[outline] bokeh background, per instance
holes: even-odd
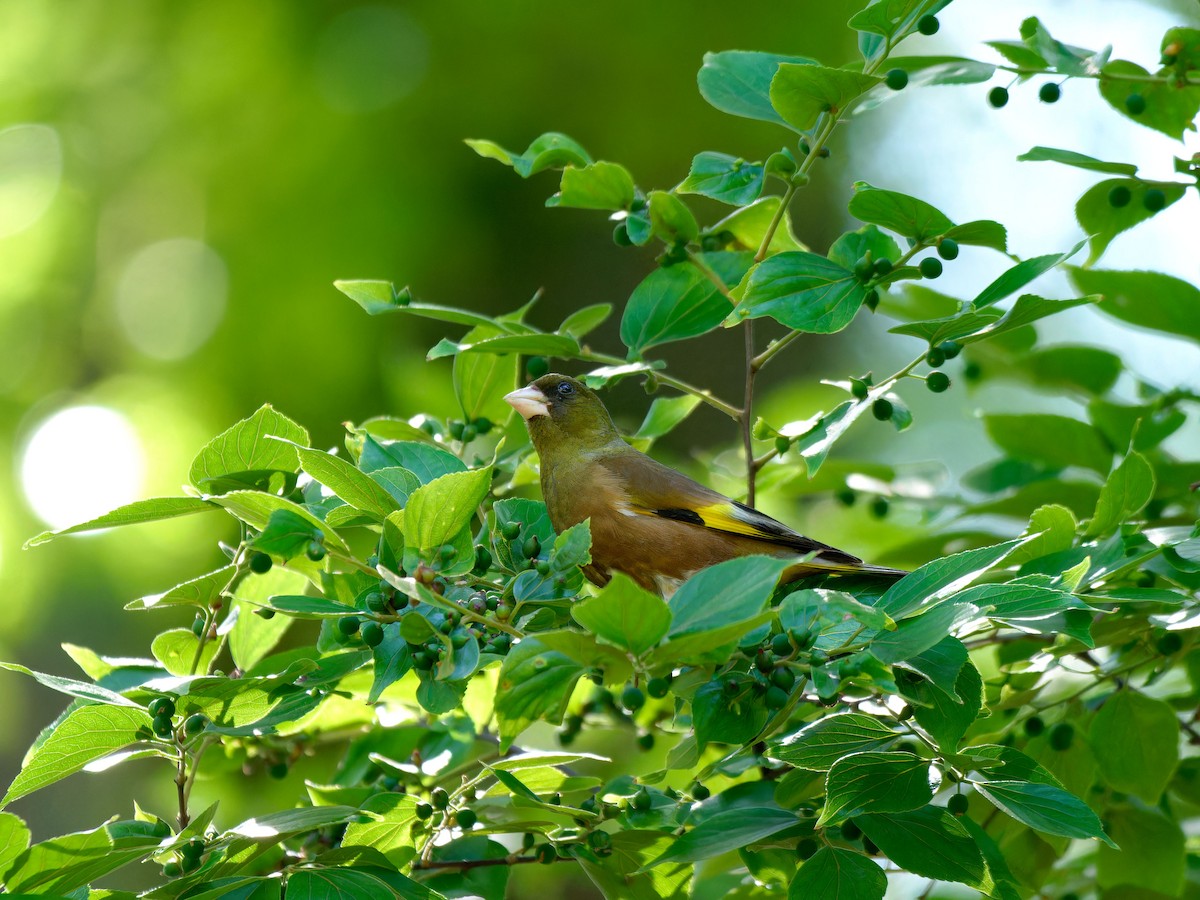
[[[654,264],[649,253],[615,247],[602,215],[542,206],[557,185],[551,174],[527,182],[466,148],[463,138],[486,137],[518,151],[543,130],[566,131],[594,155],[624,163],[644,189],[677,185],[695,153],[709,148],[759,160],[790,140],[783,130],[717,113],[696,92],[695,75],[704,51],[741,48],[797,53],[838,65],[855,55],[855,38],[843,23],[861,3],[762,0],[589,4],[233,1],[130,3],[8,0],[0,6],[0,496],[0,657],[44,671],[76,675],[59,644],[82,644],[109,655],[142,656],[170,613],[121,614],[122,604],[212,568],[231,527],[216,514],[21,549],[24,539],[136,498],[177,492],[193,454],[208,438],[267,401],[310,428],[317,447],[339,443],[343,422],[377,414],[454,413],[448,361],[425,363],[424,350],[453,330],[432,322],[366,316],[330,284],[338,278],[383,278],[410,285],[422,299],[489,312],[508,311],[544,288],[533,322],[550,328],[579,305],[622,301]],[[1065,249],[1082,237],[1069,210],[1094,176],[1014,157],[1038,143],[1141,164],[1147,176],[1170,176],[1172,156],[1196,152],[1113,115],[1090,84],[1069,84],[1054,108],[1036,102],[1036,84],[1018,90],[1005,110],[988,109],[985,86],[907,91],[843,129],[794,210],[796,234],[820,252],[847,227],[845,203],[855,179],[922,196],[958,220],[994,217],[1009,227],[1011,248],[1021,256]],[[995,57],[980,41],[1015,37],[1022,17],[1039,14],[1058,38],[1154,66],[1162,31],[1200,18],[1195,2],[1159,0],[958,0],[941,15],[942,31],[911,51]],[[865,315],[838,338],[799,343],[763,377],[763,408],[776,422],[806,418],[838,399],[818,379],[893,369],[919,349],[915,343],[881,341],[889,323]],[[920,425],[904,435],[860,427],[843,452],[907,465],[933,460],[952,476],[990,456],[974,414],[1013,403],[1013,387],[1001,383],[937,397],[909,392]],[[131,812],[130,796],[154,808],[171,787],[164,769],[140,762],[121,777],[80,775],[14,805],[39,839]],[[1135,369],[1161,383],[1200,386],[1197,352],[1165,338],[1132,336],[1091,310],[1079,310],[1045,332],[1122,351]],[[1197,278],[1196,197],[1190,196],[1144,228],[1118,239],[1104,262]],[[878,556],[932,523],[902,508],[884,523],[828,502],[793,508],[767,498],[768,509],[835,543]],[[9,782],[27,745],[61,708],[63,699],[16,675],[0,674],[0,781]],[[740,335],[715,333],[696,345],[663,349],[678,374],[736,398],[740,379]],[[728,422],[702,409],[660,451],[679,462],[735,439]],[[937,287],[971,297],[1005,265],[996,254],[967,249]],[[620,420],[635,427],[648,399],[629,383],[611,396]],[[620,354],[615,318],[594,336],[596,346]],[[1042,395],[1021,405],[1059,411],[1066,400]],[[1066,297],[1067,285],[1050,277],[1042,292]],[[697,207],[711,221],[724,213],[715,205]],[[1200,443],[1193,427],[1172,441]]]

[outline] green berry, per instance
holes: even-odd
[[[451,420],[449,423],[448,428],[450,435],[454,440],[462,441],[465,425],[465,423],[459,420]]]
[[[167,715],[158,715],[153,717],[152,722],[152,728],[155,734],[164,738],[170,738],[173,734],[173,725],[171,716]]]
[[[894,91],[899,91],[907,86],[909,79],[908,73],[904,69],[894,68],[887,72],[885,78],[885,82],[890,89]]]
[[[835,497],[840,504],[847,507],[853,506],[857,500],[857,494],[853,489],[846,487],[836,492]]]
[[[1111,206],[1115,208],[1121,208],[1129,204],[1132,198],[1132,194],[1130,189],[1127,185],[1119,184],[1110,189],[1108,196],[1108,201]]]
[[[315,562],[319,562],[325,558],[327,552],[323,543],[315,540],[308,542],[305,552],[308,559]]]
[[[433,815],[434,809],[429,803],[421,802],[416,805],[415,812],[418,818],[422,820],[428,819]]]
[[[371,621],[364,624],[361,629],[361,633],[364,644],[369,647],[373,648],[381,644],[384,638],[384,634],[382,626],[379,623]]]
[[[431,802],[435,809],[442,810],[446,809],[449,804],[449,795],[445,789],[438,787],[433,790],[431,794]]]
[[[638,736],[637,741],[639,747],[644,751],[649,751],[654,747],[655,741],[655,737],[653,733],[648,732]]]
[[[664,678],[660,677],[650,678],[646,685],[646,693],[651,697],[658,699],[665,697],[669,691],[669,682]]]
[[[922,35],[930,36],[936,33],[940,27],[940,23],[936,16],[932,14],[925,14],[917,21],[917,29]]]
[[[938,393],[946,391],[951,386],[950,378],[944,372],[936,371],[929,374],[926,378],[926,386],[931,392]]]
[[[287,777],[289,769],[287,763],[283,761],[279,761],[272,764],[268,767],[268,773],[271,778],[277,780],[283,780]]]
[[[873,312],[878,307],[880,296],[878,290],[873,288],[868,290],[863,301],[864,305]]]
[[[545,865],[553,864],[557,858],[557,853],[553,845],[549,843],[545,843],[538,846],[535,851],[535,857],[538,863]]]
[[[1041,734],[1045,729],[1045,725],[1044,721],[1041,717],[1034,715],[1027,719],[1024,724],[1024,731],[1028,736],[1033,737]]]
[[[490,552],[484,545],[480,544],[475,546],[475,560],[474,571],[481,574],[487,571],[490,567],[493,560]]]
[[[1165,194],[1162,190],[1155,188],[1148,189],[1143,198],[1143,205],[1148,211],[1155,212],[1161,211],[1166,206],[1166,198]]]
[[[464,444],[469,443],[475,439],[478,435],[476,427],[472,424],[469,423],[464,425],[462,431],[461,440]]]
[[[947,803],[947,810],[952,814],[956,816],[963,816],[967,811],[969,803],[966,795],[956,793],[950,797]]]
[[[1049,104],[1057,102],[1061,96],[1061,87],[1056,83],[1050,82],[1042,85],[1039,90],[1039,99],[1043,102]]]
[[[645,811],[650,809],[652,805],[652,799],[647,790],[643,787],[638,790],[634,795],[631,802],[633,807],[640,811]]]
[[[275,617],[276,613],[274,609],[262,607],[258,607],[253,610],[254,614],[265,620],[269,620]]]
[[[1146,102],[1144,97],[1140,94],[1135,92],[1129,95],[1125,100],[1125,106],[1127,111],[1130,115],[1137,116],[1142,114],[1146,108]]]
[[[775,448],[778,455],[783,456],[787,452],[790,447],[791,443],[787,437],[780,436],[775,439]]]
[[[842,838],[848,841],[855,841],[862,836],[862,831],[860,827],[855,824],[852,820],[848,820],[842,826]]]
[[[937,244],[936,249],[939,256],[943,259],[948,261],[956,259],[959,254],[959,246],[957,242],[950,238],[942,238]]]
[[[435,656],[427,651],[421,650],[412,654],[412,661],[413,667],[419,671],[426,671],[431,670],[436,661]]]
[[[450,561],[456,556],[457,552],[456,548],[451,544],[444,544],[438,548],[438,556],[443,561]]]
[[[478,434],[483,435],[491,431],[494,426],[493,422],[485,417],[479,417],[474,420],[473,424]]]
[[[780,633],[773,637],[771,643],[771,651],[778,657],[785,657],[790,655],[793,651],[792,643],[786,633]]]
[[[628,232],[627,223],[623,220],[617,223],[614,227],[612,235],[613,242],[618,246],[625,247],[631,246],[633,242]]]
[[[601,831],[593,831],[588,834],[587,841],[588,845],[594,850],[602,850],[611,847],[611,837],[607,832]]]
[[[181,855],[187,858],[197,859],[203,855],[205,848],[205,844],[203,840],[199,838],[191,838],[180,850]]]
[[[536,380],[549,372],[549,362],[545,357],[539,356],[529,357],[526,363],[526,372],[531,379]]]
[[[981,365],[977,362],[973,361],[968,361],[964,367],[963,372],[964,378],[969,381],[976,381],[982,378],[983,372]]]
[[[932,279],[939,277],[943,272],[944,267],[942,261],[936,257],[926,257],[920,261],[918,268],[923,278]]]
[[[199,857],[192,857],[184,856],[180,861],[182,871],[186,874],[194,871],[199,868],[201,861]]]
[[[501,528],[501,534],[505,539],[510,541],[514,540],[519,536],[521,529],[521,523],[517,522],[506,522]]]
[[[349,636],[357,633],[360,628],[360,621],[358,617],[353,615],[343,617],[337,620],[337,624],[338,630],[343,634]]]
[[[637,686],[630,684],[625,687],[621,695],[621,703],[624,708],[631,712],[635,712],[643,706],[645,702],[645,695]]]
[[[549,561],[539,559],[535,565],[535,568],[539,575],[546,576],[550,573],[551,569]]]
[[[851,393],[854,398],[860,400],[865,400],[869,392],[869,385],[864,381],[860,379],[851,378]]]
[[[162,869],[163,877],[172,878],[176,878],[183,874],[183,870],[181,864],[178,862],[172,861],[165,864]]]
[[[1182,637],[1177,632],[1167,632],[1160,637],[1156,643],[1156,648],[1161,655],[1170,656],[1176,654],[1182,649],[1183,643]]]
[[[988,101],[991,106],[998,109],[1003,107],[1008,103],[1009,97],[1008,89],[998,86],[992,88],[988,94]]]
[[[690,793],[694,800],[699,801],[703,801],[707,799],[711,796],[711,791],[707,786],[697,780],[691,785]]]
[[[456,822],[459,827],[463,829],[470,829],[478,822],[478,816],[473,810],[464,808],[460,810],[456,813]]]
[[[891,419],[894,410],[891,402],[884,398],[877,398],[872,405],[872,414],[877,420],[884,421]]]
[[[876,276],[881,277],[885,276],[891,272],[893,268],[893,264],[891,260],[885,257],[882,257],[874,263],[874,272]]]
[[[540,541],[536,535],[532,535],[525,540],[522,546],[522,552],[525,557],[530,560],[535,559],[539,556],[541,549]]]
[[[781,709],[787,704],[789,697],[788,692],[776,686],[772,685],[767,691],[765,697],[765,703],[768,709]]]
[[[524,833],[522,839],[522,846],[524,850],[531,850],[536,842],[535,835],[531,833]]]
[[[372,591],[366,595],[364,602],[367,609],[373,612],[383,612],[387,609],[388,601],[386,597],[379,591]]]
[[[773,671],[770,675],[771,682],[776,686],[786,691],[790,691],[794,685],[795,681],[795,675],[791,669],[786,666],[780,666]]]
[[[796,848],[796,855],[801,860],[807,860],[813,856],[819,848],[817,841],[812,838],[804,838],[797,843]]]
[[[176,709],[175,703],[170,698],[160,697],[153,700],[149,703],[147,708],[148,712],[152,717],[165,716],[169,718],[175,715]]]
[[[870,508],[871,514],[877,518],[885,518],[889,512],[890,506],[889,500],[885,497],[881,496],[876,496],[872,501]]]
[[[206,717],[198,713],[190,716],[185,720],[184,727],[185,734],[189,736],[194,736],[202,732],[207,726],[208,721]]]
[[[1052,727],[1048,735],[1048,741],[1053,749],[1059,751],[1064,751],[1070,748],[1073,742],[1074,732],[1074,727],[1071,723],[1061,722]]]
[[[933,368],[938,368],[946,362],[946,356],[944,351],[938,347],[933,347],[927,352],[926,359],[927,364]]]
[[[257,551],[251,554],[249,561],[249,567],[251,571],[257,574],[264,574],[272,568],[273,562],[271,556]]]
[[[206,621],[203,615],[197,614],[191,625],[191,632],[198,638],[203,636],[207,627]]]
[[[866,257],[861,257],[856,262],[853,270],[856,277],[859,281],[866,282],[871,276],[873,269],[872,262]]]
[[[956,358],[962,352],[962,345],[954,341],[945,341],[939,345],[939,349],[944,353],[947,360]]]

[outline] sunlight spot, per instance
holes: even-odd
[[[57,132],[49,126],[37,124],[19,124],[0,131],[0,239],[16,234],[32,226],[48,209],[60,185],[62,170],[62,150]]]
[[[42,422],[27,442],[21,459],[20,480],[28,503],[37,516],[54,529],[86,521],[138,498],[141,492],[145,461],[141,443],[133,427],[125,417],[110,408],[95,406],[77,406],[58,411]]]
[[[131,259],[121,277],[116,296],[117,316],[123,330],[133,345],[145,355],[162,360],[181,359],[196,351],[213,334],[224,314],[228,284],[227,270],[221,258],[205,244],[192,239],[178,238],[147,245]]]

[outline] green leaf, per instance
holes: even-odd
[[[881,749],[901,736],[878,718],[860,713],[842,713],[821,718],[783,739],[772,742],[768,754],[798,768],[816,771],[827,771],[840,759],[850,754]]]
[[[1031,536],[1031,540],[1014,551],[1009,557],[1010,564],[1019,564],[1044,556],[1068,550],[1073,546],[1077,524],[1072,511],[1063,505],[1049,504],[1039,507],[1033,512],[1025,534]]]
[[[162,593],[145,596],[126,604],[124,608],[128,610],[143,610],[184,605],[206,607],[220,594],[231,581],[237,568],[233,564],[182,583]]]
[[[932,3],[927,0],[877,0],[855,14],[847,23],[848,27],[889,38],[895,35],[910,32],[915,28],[917,20],[923,15],[935,13],[949,4],[950,0],[936,0]]]
[[[0,669],[16,672],[33,678],[41,684],[63,694],[99,703],[141,709],[141,705],[113,691],[99,685],[35,671],[14,663],[0,662]]]
[[[267,528],[273,514],[282,510],[293,514],[306,522],[311,529],[323,531],[326,545],[341,550],[347,549],[345,543],[333,530],[303,507],[283,497],[259,491],[238,490],[210,498],[211,502],[225,509],[231,514],[251,527],[260,531]]]
[[[1036,17],[1028,17],[1021,23],[1020,32],[1022,39],[1028,48],[1034,51],[1060,74],[1078,76],[1093,76],[1107,60],[1111,48],[1098,52],[1064,44],[1054,39]]]
[[[576,310],[567,316],[557,330],[558,333],[566,334],[578,340],[585,336],[608,319],[612,312],[614,306],[606,304],[593,304]]]
[[[757,253],[778,215],[782,197],[775,195],[768,195],[747,206],[736,210],[706,230],[706,234],[720,234],[733,237],[733,242],[727,246],[740,248],[752,254]],[[807,249],[795,236],[792,226],[791,213],[785,210],[779,223],[775,226],[768,245],[768,253],[772,254],[786,251]]]
[[[962,701],[954,691],[958,675],[968,658],[966,647],[961,641],[950,635],[948,635],[931,647],[916,655],[897,663],[898,667],[923,677],[929,685],[946,694],[957,703]]]
[[[770,94],[773,80],[781,63],[805,65],[817,65],[814,61],[801,57],[750,51],[724,51],[715,53],[706,53],[697,76],[699,90],[704,99],[717,109],[729,114],[783,125],[787,124],[772,105]]]
[[[280,557],[286,561],[303,553],[311,541],[315,539],[315,531],[309,519],[290,509],[282,508],[271,512],[263,529],[249,544],[254,549]]]
[[[987,41],[986,45],[993,48],[1019,69],[1028,72],[1037,72],[1049,68],[1049,63],[1035,50],[1029,48],[1023,42],[1015,41]]]
[[[974,840],[958,820],[943,808],[930,806],[916,811],[887,814],[868,814],[856,817],[855,822],[862,830],[896,866],[928,878],[959,882],[978,887],[983,885],[987,877],[987,871],[980,851]]]
[[[693,862],[714,857],[749,845],[796,825],[798,821],[795,813],[775,807],[744,807],[717,812],[678,838],[661,854],[644,867],[648,869],[670,862]]]
[[[920,655],[938,644],[948,634],[953,634],[958,627],[979,617],[981,612],[978,606],[956,597],[953,602],[933,603],[918,613],[899,621],[894,630],[877,635],[870,645],[870,652],[877,659],[886,664],[892,664]]]
[[[1106,393],[1116,382],[1125,367],[1118,355],[1095,347],[1060,345],[1036,350],[1023,354],[1021,373],[1038,385],[1056,388],[1071,388],[1098,395]]]
[[[498,678],[495,706],[501,740],[501,748],[504,752],[522,731],[535,721],[542,719],[559,724],[576,682],[584,671],[583,667],[562,653],[548,649],[534,638],[527,637],[512,648],[502,664]]]
[[[676,397],[656,397],[649,408],[643,421],[636,432],[631,436],[635,440],[652,441],[669,433],[693,412],[700,403],[700,398],[690,394],[686,394]]]
[[[469,342],[443,339],[426,353],[426,359],[430,361],[465,353],[545,355],[570,358],[579,354],[580,347],[577,341],[569,335],[538,332],[525,332],[518,334],[502,334]]]
[[[215,640],[206,641],[202,649],[198,637],[188,628],[176,628],[161,632],[152,640],[151,649],[153,655],[167,671],[176,676],[187,676],[207,671],[209,665],[220,648],[219,642]]]
[[[1145,451],[1152,450],[1184,424],[1186,417],[1178,408],[1162,408],[1156,400],[1143,405],[1124,405],[1098,398],[1088,404],[1088,417],[1114,447],[1123,448],[1132,446],[1134,450]],[[1161,478],[1160,490],[1168,480]],[[1163,462],[1157,462],[1159,469],[1163,467]]]
[[[991,617],[1013,620],[1044,618],[1067,609],[1088,609],[1088,603],[1069,592],[1034,584],[1007,583],[1003,584],[985,584],[969,588],[951,598],[953,602],[971,603],[985,610]]]
[[[350,615],[360,614],[361,610],[349,604],[319,596],[289,595],[280,595],[272,594],[266,600],[264,605],[285,615],[301,619],[313,619],[338,618]],[[413,616],[414,620],[420,616]]]
[[[697,744],[700,750],[712,741],[734,745],[742,744],[756,737],[767,720],[767,711],[747,684],[737,698],[731,699],[725,692],[722,681],[714,679],[702,685],[692,698],[692,719]]]
[[[0,802],[1,807],[83,769],[87,764],[108,754],[150,736],[151,717],[142,709],[108,705],[85,705],[72,710],[26,757],[19,772]]]
[[[1086,292],[1100,294],[1103,298],[1096,307],[1108,315],[1136,326],[1200,341],[1200,289],[1187,281],[1157,272],[1100,270],[1070,267],[1067,272],[1075,285]]]
[[[852,817],[864,812],[900,812],[918,809],[932,801],[932,791],[929,783],[930,769],[928,760],[912,753],[865,751],[845,756],[834,763],[826,778],[826,803],[817,822],[818,826]]]
[[[1089,236],[1090,252],[1086,265],[1090,266],[1096,263],[1116,236],[1157,214],[1158,210],[1152,211],[1145,202],[1147,191],[1158,190],[1165,199],[1164,209],[1172,205],[1184,196],[1187,186],[1176,182],[1147,181],[1136,179],[1107,179],[1092,186],[1080,198],[1075,207],[1076,218],[1082,228]],[[1110,202],[1110,194],[1117,186],[1128,190],[1131,200],[1119,207]]]
[[[373,475],[380,470],[398,467],[410,471],[423,485],[449,473],[466,471],[467,467],[457,456],[441,448],[412,441],[378,441],[368,436],[363,444],[359,465],[363,471]]]
[[[699,227],[693,214],[684,202],[672,193],[657,190],[649,192],[648,199],[650,220],[654,234],[666,243],[690,243],[699,236]]]
[[[644,590],[621,572],[615,572],[611,581],[593,597],[572,604],[571,615],[577,622],[603,642],[626,650],[635,655],[640,655],[656,645],[666,635],[672,619],[671,612],[661,597]]]
[[[0,878],[2,878],[13,862],[29,847],[31,834],[24,821],[17,816],[10,813],[0,813]]]
[[[974,299],[973,304],[977,310],[995,303],[1009,296],[1068,259],[1080,250],[1085,242],[1081,242],[1070,250],[1059,254],[1051,254],[1024,260],[1011,267],[999,276]]]
[[[649,871],[642,871],[645,864],[660,854],[673,840],[672,835],[659,831],[626,829],[614,832],[611,841],[612,855],[601,858],[585,849],[577,854],[579,864],[607,900],[687,900],[691,895],[689,889],[693,876],[693,866],[686,863],[658,866]]]
[[[977,84],[988,81],[994,76],[997,66],[964,57],[940,55],[909,57],[888,54],[888,68],[900,68],[909,73],[908,89],[924,86]],[[885,93],[877,91],[856,109],[856,113],[872,108],[897,93],[889,90]]]
[[[299,470],[295,444],[306,446],[310,443],[307,430],[275,410],[269,404],[262,407],[249,417],[240,421],[210,441],[192,461],[188,478],[195,487],[212,492],[225,476],[252,472],[269,472],[276,471],[294,473]]]
[[[399,504],[384,488],[346,460],[317,450],[296,447],[302,470],[318,482],[328,488],[343,501],[381,521],[391,512],[399,508]]]
[[[846,111],[858,97],[883,81],[877,76],[846,69],[829,68],[812,64],[785,64],[779,66],[770,86],[770,102],[781,118],[798,131],[805,132],[813,128],[823,113],[837,114]]]
[[[1018,161],[1050,161],[1086,170],[1117,175],[1136,176],[1138,168],[1135,164],[1103,161],[1074,151],[1040,146],[1035,146],[1025,153],[1017,157]]]
[[[241,579],[234,593],[234,604],[238,614],[228,636],[230,652],[235,664],[244,672],[253,668],[272,650],[291,625],[292,617],[279,615],[267,620],[253,613],[258,605],[279,594],[300,593],[308,581],[303,574],[278,567],[274,567],[266,573]]]
[[[409,499],[404,511],[403,531],[407,545],[423,550],[436,548],[448,542],[467,525],[490,490],[493,472],[489,466],[481,469],[446,474],[417,489]]]
[[[953,226],[944,233],[944,237],[950,238],[961,244],[986,247],[997,250],[1003,253],[1007,252],[1007,233],[1005,227],[997,222],[989,220],[977,220]]]
[[[1014,331],[1041,319],[1075,307],[1096,302],[1100,298],[1095,296],[1062,300],[1053,300],[1025,293],[1005,313],[993,308],[976,309],[973,303],[966,303],[956,315],[939,319],[909,323],[890,329],[893,333],[907,334],[921,338],[934,345],[950,339],[964,344],[992,338]]]
[[[1092,721],[1088,739],[1104,780],[1112,789],[1136,795],[1149,804],[1157,803],[1170,778],[1178,759],[1179,724],[1174,711],[1169,704],[1132,690],[1120,690],[1107,700]]]
[[[855,231],[843,234],[831,246],[828,253],[829,260],[847,270],[852,270],[860,258],[869,257],[872,261],[884,258],[895,261],[901,255],[901,251],[894,239],[874,225],[868,224]]]
[[[729,624],[754,617],[761,611],[771,596],[781,574],[792,561],[768,556],[749,556],[732,559],[702,569],[682,584],[670,599],[670,607],[673,617],[669,633],[672,638]]]
[[[508,151],[491,141],[475,139],[469,139],[464,142],[481,156],[496,160],[513,168],[524,179],[547,169],[571,166],[584,166],[592,162],[591,158],[583,147],[567,135],[550,131],[533,140],[525,151],[519,156]]]
[[[1120,896],[1121,886],[1131,893],[1123,895],[1134,899],[1150,891],[1154,897],[1178,897],[1184,895],[1187,864],[1185,836],[1179,825],[1158,811],[1120,804],[1109,807],[1106,811],[1109,833],[1120,850],[1105,845],[1097,849],[1096,883],[1102,888],[1116,888],[1115,892],[1105,890],[1106,895]]]
[[[1071,793],[1053,785],[1016,781],[986,781],[974,783],[976,790],[1003,812],[1039,831],[1064,837],[1084,839],[1096,838],[1111,846],[1115,846],[1105,833],[1098,817],[1084,802]]]
[[[586,209],[615,210],[627,209],[635,198],[635,187],[632,176],[622,165],[605,161],[600,161],[579,167],[569,166],[563,170],[559,191],[545,202],[548,207],[565,207]]]
[[[80,896],[77,890],[91,897],[97,892],[87,890],[88,883],[156,851],[170,830],[156,822],[121,821],[112,822],[90,831],[61,835],[33,845],[18,855],[5,875],[6,896]]]
[[[917,722],[932,736],[944,752],[952,754],[982,708],[982,679],[974,664],[968,660],[961,668],[954,683],[952,694],[923,680],[915,680],[903,671],[897,672],[897,683],[912,705]]]
[[[1097,536],[1105,534],[1136,515],[1153,496],[1155,485],[1154,470],[1141,454],[1131,452],[1111,473],[1100,493],[1094,516],[1087,526],[1086,535]]]
[[[848,204],[850,214],[861,221],[872,223],[918,241],[928,241],[954,228],[954,223],[939,210],[926,202],[901,193],[876,188],[865,182],[856,182],[854,186],[855,193]]]
[[[866,296],[866,288],[852,272],[819,255],[801,251],[777,253],[755,267],[751,273],[742,299],[729,318],[734,321],[768,316],[791,328],[805,332],[827,334],[842,330],[851,322]]]
[[[674,190],[678,193],[699,194],[735,206],[744,206],[756,200],[761,194],[764,186],[765,170],[761,163],[750,163],[727,154],[709,151],[704,151],[694,157],[687,178]]]
[[[770,610],[765,610],[756,617],[686,634],[669,640],[657,647],[649,658],[652,664],[668,664],[674,666],[682,664],[697,664],[726,661],[734,650],[736,642],[742,637],[761,625],[771,621],[774,616]]]
[[[720,325],[730,311],[730,302],[719,289],[697,266],[685,262],[666,268],[655,269],[633,290],[621,321],[620,336],[634,357],[651,347],[705,333]],[[740,281],[750,263],[749,253],[704,253],[700,259],[731,287]]]
[[[790,882],[788,900],[809,900],[814,897],[823,900],[882,900],[887,889],[887,879],[882,868],[868,857],[842,847],[823,846],[802,865]]]
[[[1015,459],[1031,459],[1057,467],[1076,465],[1093,470],[1105,476],[1111,467],[1112,452],[1100,433],[1090,424],[1068,417],[1050,414],[991,414],[984,416],[985,428],[990,438],[1002,449]]]
[[[893,584],[875,604],[889,613],[895,620],[921,607],[950,596],[960,590],[997,564],[1024,541],[1014,540],[958,553],[927,563]]]
[[[335,288],[357,303],[370,315],[376,315],[407,307],[412,301],[411,293],[407,287],[397,290],[391,282],[377,280],[340,280],[334,282]]]
[[[191,497],[167,497],[142,500],[127,504],[91,520],[54,531],[46,531],[27,540],[23,546],[27,549],[46,543],[59,536],[173,518],[214,509],[207,501]]]
[[[1200,110],[1200,87],[1193,83],[1180,88],[1170,77],[1158,82],[1146,77],[1151,74],[1140,65],[1126,60],[1112,60],[1103,66],[1098,84],[1101,96],[1118,112],[1137,123],[1182,141],[1186,132],[1195,130],[1194,122]],[[1126,105],[1127,98],[1134,93],[1140,94],[1145,101],[1145,110],[1136,116],[1131,114]]]
[[[416,812],[417,800],[410,796],[392,793],[375,794],[362,805],[361,810],[377,816],[366,822],[353,821],[348,824],[342,842],[342,846],[369,846],[381,852],[395,864],[404,865],[412,858],[414,844],[413,825],[419,821]]]

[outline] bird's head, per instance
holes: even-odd
[[[548,449],[560,447],[582,450],[601,447],[613,441],[621,441],[620,434],[599,397],[579,380],[561,374],[551,373],[539,378],[524,388],[508,393],[504,399],[524,418],[534,444],[543,457]]]

